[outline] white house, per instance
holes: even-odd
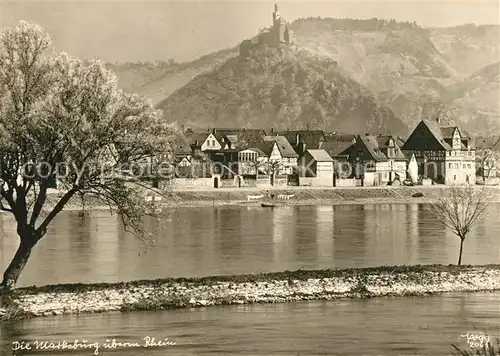
[[[280,166],[277,173],[279,175],[292,175],[297,166],[298,162],[297,163],[299,155],[298,155],[285,137],[280,135],[271,135],[262,137],[267,144],[272,143],[272,148],[269,157],[269,162],[279,162]]]
[[[359,134],[355,142],[350,151],[349,158],[353,172],[353,176],[357,178],[361,178],[364,186],[376,186],[400,183],[406,179],[407,163],[406,158],[399,147],[397,141],[394,137],[381,135],[377,136],[367,134],[363,136]]]
[[[305,152],[304,157],[302,171],[304,177],[301,179],[303,183],[312,185],[313,186],[325,186],[332,187],[334,184],[334,161],[324,149],[310,149]]]
[[[447,185],[458,184],[476,184],[475,150],[471,138],[456,126],[442,126],[439,118],[434,121],[428,120],[422,120],[416,127],[403,146],[403,150],[409,150],[414,152],[419,166],[419,174],[438,183],[443,183]]]
[[[210,150],[220,150],[222,147],[222,145],[217,139],[213,133],[209,133],[205,140],[201,143],[201,151],[204,152]]]

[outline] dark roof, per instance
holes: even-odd
[[[445,139],[449,139],[453,138],[453,135],[457,127],[440,127],[442,137]]]
[[[441,127],[439,122],[430,120],[422,120],[422,122],[430,131],[434,137],[445,150],[451,150],[452,148],[445,140],[445,138],[443,134],[443,130],[446,135],[448,135],[450,130]]]
[[[188,140],[184,134],[179,134],[176,138],[176,140],[174,146],[174,153],[176,156],[180,156],[192,154],[192,149]]]
[[[277,135],[278,136],[265,136],[263,137],[264,141],[269,142],[276,142],[282,156],[282,157],[291,158],[296,158],[299,156],[298,155],[285,137]]]
[[[406,159],[407,160],[409,161],[414,154],[414,151],[408,150],[404,150],[400,151],[402,152]]]
[[[321,149],[323,149],[332,157],[343,155],[347,155],[349,150],[353,145],[356,135],[326,135],[326,141],[321,145]]]
[[[274,147],[274,142],[267,142],[263,140],[261,140],[257,142],[248,143],[250,144],[246,147],[239,150],[241,151],[245,151],[243,150],[249,149],[257,151],[260,154],[264,154],[262,155],[268,157],[271,155],[273,147]]]
[[[188,131],[185,133],[185,137],[187,141],[191,146],[195,146],[197,141],[200,147],[210,134],[210,132],[206,131],[194,131],[190,130],[192,131]]]
[[[370,155],[373,160],[378,161],[387,161],[387,158],[380,149],[379,146],[378,141],[376,136],[370,135],[363,135],[365,136],[358,135],[358,137],[357,141],[362,142],[368,151],[367,153]]]
[[[294,131],[285,131],[271,132],[271,134],[275,134],[280,135],[285,137],[293,148],[297,145],[297,135],[299,135],[299,141],[306,144],[306,149],[319,149],[320,143],[326,141],[325,133],[321,130],[296,130]]]
[[[221,129],[217,128],[212,130],[216,136],[216,137],[220,137],[241,149],[247,147],[253,143],[256,142],[262,141],[262,137],[265,136],[265,131],[260,129]]]
[[[389,144],[391,139],[393,140],[395,151],[395,155],[394,159],[399,160],[404,160],[405,158],[404,154],[402,153],[400,148],[398,144],[398,141],[394,136],[390,135],[380,135],[376,138],[377,140],[379,149],[387,149],[390,147]]]

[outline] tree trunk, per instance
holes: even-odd
[[[30,256],[33,245],[26,242],[26,239],[21,239],[21,242],[11,262],[5,271],[3,276],[3,280],[0,285],[0,289],[5,289],[10,290],[14,287]]]
[[[456,265],[460,266],[461,264],[462,259],[463,245],[465,238],[466,237],[460,237],[460,248],[459,253],[458,264]]]

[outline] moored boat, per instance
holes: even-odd
[[[264,207],[271,207],[271,208],[276,206],[275,204],[267,203],[261,203],[261,206]]]

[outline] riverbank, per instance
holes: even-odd
[[[219,206],[224,205],[248,206],[259,205],[263,199],[249,201],[247,196],[254,196],[272,194],[276,197],[280,195],[291,196],[290,199],[284,200],[275,199],[281,204],[286,205],[336,205],[359,204],[408,203],[432,202],[442,197],[449,187],[445,186],[420,186],[408,187],[404,186],[394,187],[387,187],[326,188],[294,187],[266,189],[250,188],[229,188],[198,190],[184,190],[166,191],[162,193],[161,205],[167,207]],[[479,189],[487,189],[492,202],[500,202],[500,187],[493,187],[475,186]],[[80,210],[82,206],[79,200],[71,200],[64,210]],[[51,194],[48,203],[48,208],[54,206],[60,194]],[[109,208],[96,203],[89,202],[88,207],[95,210]],[[422,193],[423,197],[418,198],[412,197],[416,193]]]
[[[255,303],[279,303],[318,300],[333,300],[341,298],[363,298],[397,296],[421,296],[449,292],[471,292],[500,290],[500,265],[470,266],[421,265],[352,269],[335,269],[308,271],[299,271],[235,276],[217,276],[201,278],[180,278],[110,284],[77,284],[22,288],[15,290],[10,298],[14,306],[7,309],[0,309],[0,318],[4,320],[20,318],[88,313],[141,311],[204,307],[215,305],[250,304]]]

